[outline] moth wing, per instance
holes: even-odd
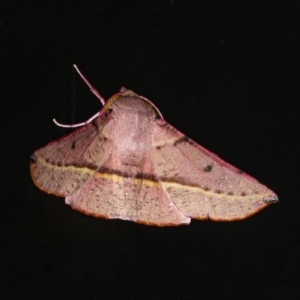
[[[151,152],[151,157],[154,167],[154,171],[164,189],[177,208],[187,217],[199,219],[209,219],[221,221],[226,221],[243,219],[257,212],[273,202],[277,202],[278,198],[272,191],[253,178],[227,163],[214,154],[192,141],[163,120],[155,122],[154,131],[153,146]]]
[[[102,120],[98,117],[94,122],[87,125],[60,139],[50,143],[46,146],[35,151],[31,157],[31,166],[30,164],[31,175],[35,184],[45,192],[62,196],[69,196],[76,192],[96,171],[104,162],[109,154],[112,147],[109,139],[103,131],[103,128],[107,120]]]
[[[158,181],[153,177],[147,175],[152,167],[150,161],[143,160],[137,175],[130,176],[115,171],[121,169],[120,155],[114,150],[109,158],[88,180],[77,192],[66,198],[66,203],[75,209],[92,216],[112,219],[117,218],[125,220],[129,220],[148,225],[164,226],[171,225],[189,224],[191,220],[178,210]]]
[[[125,208],[125,198],[123,178],[114,171],[118,169],[119,165],[118,154],[114,151],[112,151],[100,168],[95,171],[93,175],[89,177],[87,181],[74,193],[66,197],[65,203],[69,205],[74,209],[95,217],[110,218],[121,218],[124,216]]]
[[[137,174],[133,179],[129,178],[124,178],[126,199],[126,219],[128,219],[142,224],[160,226],[172,226],[185,224],[189,224],[191,219],[185,215],[176,207],[166,191],[159,181],[154,171],[152,162],[147,155],[142,161],[139,172]]]

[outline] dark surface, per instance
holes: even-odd
[[[0,109],[1,167],[0,296],[6,299],[299,299],[300,285],[299,154],[296,149],[299,138],[299,57],[299,1],[234,1],[162,1],[53,1],[51,5],[40,1],[9,1],[0,8],[1,47],[0,52],[1,88]],[[29,172],[29,157],[36,149],[69,132],[52,124],[53,116],[63,123],[82,122],[99,110],[101,106],[72,68],[73,63],[77,64],[83,73],[106,99],[124,86],[152,100],[161,111],[167,121],[194,140],[265,184],[279,194],[280,202],[244,221],[229,223],[192,221],[191,225],[171,228],[148,227],[125,221],[96,219],[72,210],[64,204],[63,198],[45,194],[33,185]]]

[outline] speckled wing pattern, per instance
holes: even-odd
[[[190,218],[186,217],[183,213],[179,211],[157,180],[153,180],[153,176],[145,175],[142,168],[136,177],[132,177],[117,171],[120,166],[118,160],[118,154],[113,151],[115,158],[107,161],[77,192],[70,196],[66,197],[66,204],[71,205],[72,208],[93,216],[102,218],[130,220],[138,223],[161,226],[187,224],[190,222]]]
[[[190,219],[178,210],[168,195],[153,174],[153,163],[145,158],[142,162],[138,174],[135,176],[119,171],[121,169],[120,154],[113,148],[111,139],[102,131],[104,125],[103,118],[97,118],[93,124],[89,124],[67,136],[51,143],[46,146],[35,151],[31,158],[31,175],[36,185],[45,192],[66,197],[65,202],[73,208],[84,213],[92,216],[112,219],[116,218],[133,221],[144,224],[161,226],[186,224],[190,223]]]
[[[162,226],[188,224],[192,218],[199,219],[210,219],[220,221],[227,221],[243,219],[259,211],[271,203],[278,201],[277,195],[253,178],[232,166],[188,138],[164,121],[159,111],[150,101],[128,90],[123,90],[118,95],[107,102],[100,114],[94,121],[68,135],[37,150],[31,157],[31,175],[36,185],[45,192],[66,197],[65,202],[73,208],[89,215],[111,219],[116,218],[133,221],[144,224]]]
[[[72,195],[78,190],[91,178],[98,168],[102,165],[109,155],[111,146],[110,140],[105,136],[101,130],[104,125],[102,119],[98,118],[93,122],[60,139],[50,143],[45,147],[38,149],[31,157],[31,161],[30,168],[32,177],[36,185],[45,192],[61,196],[68,196]]]
[[[229,164],[224,161],[214,154],[192,141],[163,120],[158,120],[154,129],[154,143],[151,152],[151,160],[154,166],[154,172],[159,179],[160,183],[169,197],[175,205],[182,213],[188,217],[198,219],[210,219],[218,221],[229,221],[243,219],[250,216],[273,202],[279,201],[276,194],[255,179]]]

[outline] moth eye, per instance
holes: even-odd
[[[105,118],[106,117],[110,115],[112,113],[113,109],[111,108],[107,109],[104,113]]]

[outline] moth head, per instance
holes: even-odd
[[[159,119],[163,119],[161,112],[158,109],[151,101],[144,97],[137,94],[132,91],[122,87],[120,92],[112,96],[106,103],[102,110],[101,115],[107,115],[112,113],[117,114],[130,114],[134,113],[141,114],[153,114],[154,118]]]

